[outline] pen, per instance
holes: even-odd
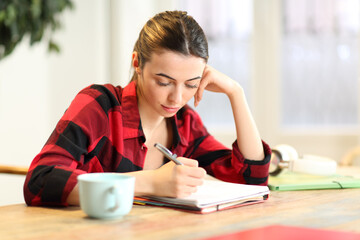
[[[161,144],[159,143],[155,143],[154,146],[155,147],[165,155],[168,159],[172,161],[178,165],[184,165],[178,160],[177,159],[177,155],[172,153],[171,151]]]

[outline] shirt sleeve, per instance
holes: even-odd
[[[97,170],[98,163],[84,165],[89,155],[89,149],[95,145],[101,138],[106,130],[108,124],[106,108],[110,105],[108,98],[104,97],[105,94],[112,95],[109,90],[103,86],[97,85],[92,85],[79,93],[75,98],[60,120],[57,124],[55,129],[39,154],[33,159],[24,183],[24,194],[25,202],[29,205],[48,205],[67,206],[66,199],[77,183],[77,176],[84,173]],[[101,171],[99,166],[98,170]]]
[[[270,147],[263,141],[262,142],[265,156],[263,160],[259,161],[257,160],[245,159],[238,147],[237,140],[232,145],[232,150],[225,147],[210,135],[208,135],[199,146],[198,150],[194,154],[194,158],[198,160],[200,166],[204,167],[207,173],[221,180],[229,182],[258,185],[267,185],[268,179],[269,164],[271,155]]]
[[[271,154],[271,149],[263,140],[262,142],[265,158],[260,160],[245,159],[238,147],[237,140],[232,145],[232,150],[226,147],[207,132],[199,116],[196,112],[189,110],[190,112],[189,116],[183,118],[192,118],[187,121],[192,123],[187,125],[189,126],[187,132],[191,132],[191,137],[188,137],[189,141],[189,145],[185,156],[199,161],[199,166],[203,167],[207,172],[209,174],[223,181],[246,184],[259,185],[267,185],[269,172],[269,166]],[[186,128],[186,120],[184,124],[183,128]]]

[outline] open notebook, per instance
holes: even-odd
[[[150,196],[134,197],[134,203],[137,204],[176,208],[187,211],[198,213],[208,213],[222,210],[246,205],[263,202],[264,200],[268,199],[269,191],[268,186],[262,186],[239,184],[231,183],[215,180],[205,180],[203,185],[199,187],[197,192],[185,198],[176,198],[164,197]]]

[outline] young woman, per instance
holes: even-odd
[[[195,20],[185,12],[177,11],[167,11],[156,15],[146,23],[140,33],[132,55],[132,65],[134,69],[132,80],[125,88],[116,87],[109,84],[89,86],[79,93],[58,123],[54,131],[41,151],[35,158],[32,163],[24,184],[24,192],[25,200],[28,205],[79,205],[77,175],[89,172],[118,172],[136,176],[135,195],[149,194],[161,196],[180,197],[187,196],[196,191],[197,187],[202,184],[206,173],[225,181],[240,183],[266,185],[271,150],[261,139],[247,104],[242,87],[235,81],[208,65],[208,47],[206,38],[202,30]],[[230,101],[236,126],[237,139],[230,150],[213,138],[207,131],[198,114],[186,104],[194,96],[195,106],[201,101],[204,90],[227,94]],[[154,147],[154,143],[160,143],[170,149],[184,165],[177,165],[166,160],[162,154]]]

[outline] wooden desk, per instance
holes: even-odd
[[[62,208],[27,207],[23,204],[0,207],[0,239],[4,240],[25,239],[124,239],[195,239],[273,224],[279,224],[326,229],[360,232],[360,189],[345,189],[341,190],[322,190],[287,192],[273,192],[269,200],[264,203],[252,205],[206,215],[200,215],[183,212],[177,210],[145,206],[134,206],[130,214],[119,220],[100,220],[88,218],[78,207]]]

